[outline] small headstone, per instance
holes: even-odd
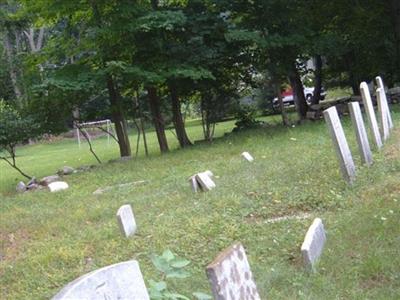
[[[200,186],[199,188],[199,183],[197,182],[196,175],[194,175],[189,178],[189,183],[192,189],[192,191],[196,193],[199,190]]]
[[[21,181],[17,184],[16,189],[16,191],[20,193],[25,192],[27,188],[26,187],[25,183]]]
[[[354,129],[362,162],[367,165],[371,165],[373,161],[372,154],[369,143],[361,111],[360,107],[359,102],[350,102],[348,105]]]
[[[254,161],[254,159],[248,152],[244,152],[241,154],[244,158],[245,159],[250,162]]]
[[[244,248],[239,242],[226,249],[218,255],[216,259],[209,265],[208,265],[206,270],[207,276],[210,282],[214,298],[217,300],[259,300],[260,298],[247,258]]]
[[[108,299],[141,300],[150,300],[144,281],[144,280],[137,261],[133,260],[125,262],[119,263],[102,268],[82,276],[67,285],[56,295],[51,300],[72,300],[83,299],[87,300]]]
[[[389,125],[389,129],[392,129],[393,127],[393,121],[391,116],[390,109],[388,103],[386,94],[385,89],[382,78],[379,76],[376,77],[377,86],[383,90],[383,95],[382,93],[383,99],[382,97],[383,103],[383,104],[385,107],[387,116],[387,120]]]
[[[56,175],[51,175],[49,176],[43,177],[40,181],[39,183],[42,185],[47,186],[51,183],[53,182],[60,181],[60,176]]]
[[[350,150],[338,115],[337,111],[335,107],[331,107],[323,112],[325,119],[329,129],[339,162],[342,174],[344,178],[348,183],[352,183],[355,177],[355,167]]]
[[[69,187],[67,183],[62,181],[57,181],[49,184],[48,187],[51,193],[52,192],[57,192],[63,190],[70,188]]]
[[[384,90],[382,88],[378,88],[376,91],[377,96],[378,108],[380,118],[380,125],[381,135],[383,139],[383,141],[386,141],[389,137],[389,124],[387,108],[387,102],[386,102]]]
[[[360,91],[362,96],[364,107],[367,113],[370,128],[373,139],[376,146],[379,150],[382,146],[382,142],[377,121],[376,118],[370,93],[369,88],[366,82],[362,82],[360,85]]]
[[[302,254],[304,263],[307,268],[313,269],[316,262],[320,256],[322,252],[326,240],[326,236],[323,224],[321,218],[315,218],[312,224],[309,228],[307,232],[303,243],[301,249]]]
[[[214,182],[210,177],[208,173],[204,172],[196,174],[196,179],[199,184],[204,191],[208,191],[216,187],[215,183]]]
[[[127,204],[128,205],[124,205],[119,208],[116,215],[119,226],[121,232],[125,237],[129,237],[134,234],[137,228],[135,220],[131,206]]]

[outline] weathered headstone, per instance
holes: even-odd
[[[132,208],[129,204],[125,205],[124,205],[119,208],[116,215],[119,226],[121,232],[125,237],[129,237],[134,234],[137,228],[135,220],[133,213]]]
[[[218,255],[216,259],[209,265],[207,266],[206,273],[211,285],[212,290],[215,300],[248,300],[252,299],[256,300],[260,299],[257,289],[247,258],[244,248],[239,242],[226,249]]]
[[[216,187],[215,183],[214,182],[210,177],[208,172],[202,172],[196,174],[196,179],[199,184],[204,191],[208,191]]]
[[[313,269],[315,262],[317,261],[321,254],[326,240],[326,236],[324,226],[320,218],[315,218],[312,224],[309,228],[307,232],[303,243],[301,249],[302,254],[304,263],[307,268]]]
[[[383,141],[386,141],[389,137],[389,125],[387,108],[387,104],[385,104],[386,100],[385,99],[385,94],[383,89],[379,87],[376,91],[378,106],[380,125],[381,134]]]
[[[392,129],[393,127],[393,121],[391,115],[390,110],[387,99],[385,89],[382,78],[379,76],[376,77],[377,86],[383,90],[383,104],[385,107],[387,116],[387,120],[389,125],[389,128]]]
[[[63,190],[70,188],[69,187],[67,183],[62,181],[57,181],[49,184],[48,187],[51,193],[52,192],[57,192]]]
[[[355,177],[355,167],[349,147],[341,124],[337,111],[335,107],[331,107],[323,112],[327,125],[328,125],[332,140],[336,151],[337,157],[339,161],[341,171],[344,178],[348,183],[352,183]]]
[[[200,187],[198,182],[196,178],[196,175],[194,175],[190,177],[189,180],[188,180],[193,192],[195,192],[196,193],[199,189]]]
[[[382,146],[382,142],[380,134],[378,125],[375,114],[371,97],[368,86],[366,82],[362,82],[360,85],[360,91],[362,96],[364,107],[367,113],[368,118],[372,136],[375,144],[379,150]]]
[[[244,158],[245,159],[249,162],[255,161],[254,160],[254,158],[248,153],[250,152],[244,152],[241,154]]]
[[[372,154],[369,143],[361,111],[360,107],[359,102],[350,102],[348,105],[354,129],[362,162],[367,165],[371,165],[373,161]]]
[[[103,299],[146,300],[150,299],[145,285],[144,280],[137,261],[132,260],[130,261],[122,262],[99,269],[78,278],[67,285],[56,295],[51,300],[94,300]]]

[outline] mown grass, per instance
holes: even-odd
[[[211,292],[203,269],[220,251],[235,241],[241,241],[245,246],[262,298],[280,299],[396,299],[400,297],[399,217],[400,191],[400,131],[397,127],[382,152],[374,151],[375,164],[370,168],[361,166],[350,122],[346,117],[343,122],[357,166],[357,180],[353,186],[347,186],[341,178],[329,135],[324,122],[313,122],[290,128],[275,126],[228,135],[215,141],[212,145],[202,144],[183,150],[178,150],[162,156],[158,155],[154,136],[149,136],[152,155],[147,158],[142,156],[132,161],[105,164],[88,172],[67,176],[70,190],[53,194],[43,191],[16,195],[12,193],[17,174],[1,165],[1,181],[3,196],[0,205],[1,258],[0,263],[1,296],[5,299],[48,299],[71,280],[93,269],[132,258],[139,260],[145,279],[159,278],[148,257],[153,253],[160,253],[167,248],[192,261],[190,278],[172,283],[177,291],[190,295],[194,291]],[[21,166],[38,176],[49,175],[63,165],[77,166],[94,162],[89,153],[79,149],[74,141],[62,141],[51,144],[42,144],[21,148],[19,152]],[[301,265],[300,246],[305,233],[313,218],[318,216],[324,219],[328,240],[315,274],[306,274]],[[139,230],[133,239],[122,239],[114,216],[118,207],[126,203],[132,204]],[[212,192],[192,194],[186,179],[193,173],[208,169],[213,170],[217,187]],[[96,140],[95,145],[103,160],[115,158],[117,154],[115,146],[106,147],[106,140]],[[122,188],[116,188],[101,195],[92,195],[97,188],[146,179],[146,184]],[[302,220],[289,220],[271,224],[264,222],[271,217],[299,214],[309,212],[310,218]],[[233,122],[226,122],[218,126],[218,137],[233,128]],[[197,126],[190,126],[189,135],[195,140],[201,138],[201,129]],[[254,163],[247,163],[239,156],[242,151],[249,151],[255,158]],[[393,117],[398,128],[400,118],[399,108],[394,108]]]

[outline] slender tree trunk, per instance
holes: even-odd
[[[22,105],[22,93],[19,87],[18,83],[17,72],[14,61],[14,56],[13,49],[12,45],[10,41],[9,33],[6,31],[3,36],[3,42],[9,67],[9,72],[11,81],[16,99],[17,104],[20,108]]]
[[[300,75],[295,65],[296,64],[292,64],[292,69],[289,75],[289,79],[293,90],[293,95],[295,102],[296,107],[300,120],[304,120],[306,118],[306,114],[308,109],[308,106],[305,98],[303,85],[301,80]]]
[[[122,157],[127,156],[131,156],[131,150],[127,128],[127,124],[125,119],[123,113],[120,100],[120,96],[116,86],[113,79],[111,75],[107,75],[107,86],[110,100],[112,117],[114,122],[120,151],[120,156]]]
[[[177,92],[176,88],[173,84],[169,84],[169,88],[171,97],[171,101],[173,117],[173,121],[177,137],[181,148],[183,148],[192,144],[187,135],[185,128],[181,111],[181,105]]]
[[[316,55],[315,60],[315,68],[316,66],[315,73],[314,91],[313,96],[311,102],[313,104],[319,104],[321,98],[322,82],[322,59],[320,55]]]
[[[281,112],[282,117],[282,121],[284,126],[288,126],[289,124],[288,116],[284,106],[283,99],[281,92],[281,87],[280,83],[278,79],[277,78],[274,82],[275,92],[278,98],[278,100]]]
[[[165,132],[164,122],[160,109],[160,102],[159,98],[157,94],[156,88],[151,86],[152,87],[147,87],[149,103],[150,108],[152,115],[152,117],[156,132],[159,144],[160,149],[161,153],[169,151],[168,144]]]

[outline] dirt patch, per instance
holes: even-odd
[[[378,288],[380,287],[389,285],[390,279],[386,276],[383,274],[375,274],[375,275],[360,282],[360,287],[364,289],[371,289]]]
[[[26,242],[30,240],[31,234],[26,230],[18,230],[15,232],[0,232],[0,261],[5,261],[14,260],[17,258]]]

